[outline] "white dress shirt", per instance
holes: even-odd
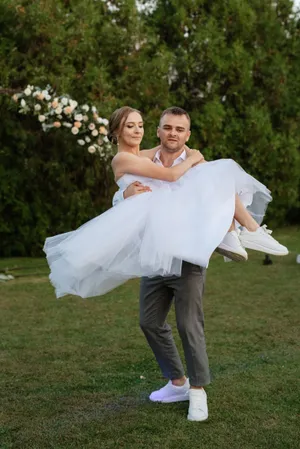
[[[124,190],[119,189],[114,195],[112,203],[114,207],[116,205],[121,201],[124,200]],[[176,158],[173,162],[172,167],[177,165],[185,160],[186,160],[187,156],[186,151],[184,150],[179,157]],[[153,159],[153,162],[158,165],[163,166],[163,164],[160,158],[161,154],[161,150],[158,150],[155,155]]]

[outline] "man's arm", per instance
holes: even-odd
[[[113,207],[117,205],[119,203],[124,200],[124,190],[119,189],[114,195],[113,198],[112,203]]]

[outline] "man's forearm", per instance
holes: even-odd
[[[117,205],[119,203],[124,200],[124,190],[119,189],[114,195],[113,198],[112,203],[113,207]]]

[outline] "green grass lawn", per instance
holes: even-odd
[[[138,280],[131,281],[105,296],[86,300],[75,297],[68,297],[56,300],[47,278],[48,270],[44,259],[0,259],[0,271],[10,267],[11,273],[17,276],[15,280],[0,284],[1,326],[0,380],[1,384],[0,415],[0,448],[40,449],[44,448],[171,449],[274,449],[295,449],[299,447],[299,369],[299,325],[300,265],[295,263],[296,254],[300,252],[300,229],[282,229],[274,235],[290,248],[292,254],[283,258],[273,258],[273,265],[262,265],[263,254],[251,252],[247,264],[225,263],[220,256],[214,254],[208,272],[205,296],[206,334],[208,351],[213,382],[207,389],[209,401],[209,420],[203,423],[193,423],[186,420],[188,403],[168,404],[153,404],[148,399],[149,393],[165,382],[139,328],[138,319]],[[174,311],[169,315],[178,344],[179,339],[175,330]]]

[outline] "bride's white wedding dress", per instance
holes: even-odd
[[[231,159],[222,159],[217,161],[200,164],[190,170],[176,182],[167,182],[126,174],[117,183],[121,189],[125,189],[128,185],[137,180],[151,187],[152,191],[131,197],[104,213],[86,223],[74,231],[47,238],[44,248],[51,271],[50,279],[55,288],[57,297],[71,294],[87,297],[102,295],[131,278],[143,276],[170,275],[180,275],[182,260],[187,261],[204,267],[208,265],[212,253],[224,238],[232,222],[235,208],[235,193],[239,194],[241,200],[260,225],[268,204],[272,199],[269,191],[265,186],[249,175]]]

